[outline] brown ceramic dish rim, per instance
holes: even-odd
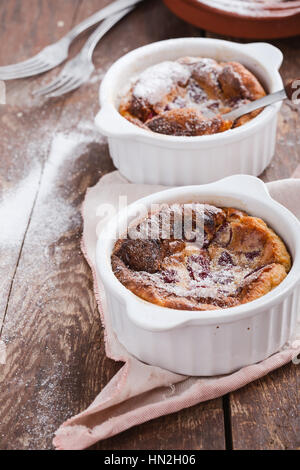
[[[220,7],[208,5],[207,3],[200,0],[180,0],[184,3],[190,4],[192,7],[205,9],[213,13],[217,14],[221,14],[224,16],[229,16],[235,18],[239,18],[246,19],[254,21],[261,21],[278,20],[285,17],[300,14],[300,0],[298,0],[295,2],[287,2],[286,5],[276,6],[276,3],[272,8],[272,5],[260,8],[260,14],[256,16],[257,15],[247,14],[246,10],[245,13],[223,9],[220,4]],[[263,11],[265,11],[266,15],[262,15]]]

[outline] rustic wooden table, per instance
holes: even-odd
[[[1,339],[7,346],[7,365],[0,365],[0,449],[51,449],[54,430],[66,419],[87,407],[120,366],[105,357],[101,325],[93,292],[91,272],[80,250],[82,224],[80,208],[86,189],[96,183],[102,175],[113,170],[106,143],[93,127],[93,118],[98,109],[98,87],[105,72],[113,61],[130,50],[153,41],[182,36],[206,36],[205,32],[192,27],[173,16],[159,0],[154,0],[141,6],[104,38],[95,53],[96,72],[90,82],[69,96],[57,100],[35,99],[30,92],[57,74],[56,70],[43,77],[10,82],[7,87],[7,106],[0,106],[0,317]],[[299,448],[299,426],[297,382],[300,368],[291,364],[232,394],[139,426],[96,445],[96,449],[291,449]],[[12,63],[29,57],[59,38],[78,22],[110,2],[110,0],[1,0],[0,5],[0,65]],[[300,129],[299,110],[286,102],[280,114],[276,154],[272,163],[262,176],[264,181],[290,177],[300,163]],[[285,59],[281,70],[284,78],[300,76],[299,37],[274,42],[283,51]],[[80,39],[71,51],[77,51],[81,43]]]

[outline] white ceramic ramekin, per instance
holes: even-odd
[[[268,107],[257,117],[243,126],[219,134],[195,137],[183,137],[169,136],[151,132],[140,128],[131,123],[119,114],[118,107],[120,97],[134,76],[149,66],[165,60],[172,60],[185,56],[196,56],[211,57],[220,61],[239,61],[251,70],[261,81],[268,92],[274,92],[282,88],[283,84],[278,71],[283,59],[281,51],[272,45],[265,43],[240,44],[221,40],[205,38],[179,38],[153,43],[130,52],[117,61],[109,70],[102,82],[100,90],[101,110],[96,118],[96,125],[102,134],[108,137],[110,153],[115,165],[128,180],[136,183],[163,184],[171,186],[208,183],[233,174],[249,174],[257,176],[268,166],[274,154],[276,137],[277,115],[282,104],[278,103]]]
[[[263,360],[277,351],[288,341],[295,327],[299,305],[300,279],[300,224],[292,213],[271,198],[265,185],[255,177],[243,175],[237,175],[206,185],[174,188],[150,195],[132,204],[124,211],[110,221],[99,237],[97,248],[97,268],[104,286],[113,327],[120,341],[131,353],[142,361],[182,374],[210,376],[229,373],[242,367]],[[152,203],[172,202],[182,202],[198,201],[210,203],[219,206],[232,206],[246,211],[250,214],[263,218],[283,239],[289,248],[293,261],[291,270],[283,282],[268,294],[252,302],[232,308],[209,311],[187,311],[164,308],[145,301],[136,296],[122,285],[115,276],[111,267],[111,255],[116,239],[115,235],[119,226],[126,227],[136,216],[141,203],[149,209]]]

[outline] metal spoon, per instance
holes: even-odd
[[[300,79],[295,79],[288,82],[285,87],[281,90],[270,94],[249,103],[222,115],[222,119],[225,120],[234,121],[240,117],[253,111],[283,100],[288,99],[294,101],[300,100]]]

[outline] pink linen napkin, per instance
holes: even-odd
[[[107,356],[116,361],[121,361],[126,363],[101,392],[87,409],[78,415],[68,420],[57,430],[53,443],[57,450],[74,450],[87,448],[96,442],[115,435],[127,429],[160,416],[172,413],[204,401],[216,398],[242,387],[291,361],[300,353],[300,314],[297,330],[292,341],[279,352],[260,363],[249,366],[229,375],[213,377],[189,377],[180,375],[142,363],[128,353],[118,340],[112,329],[108,310],[106,306],[104,290],[95,268],[95,255],[97,235],[105,223],[101,210],[104,204],[113,204],[116,209],[120,195],[127,196],[128,204],[139,198],[164,188],[156,186],[129,184],[117,171],[103,177],[97,185],[87,191],[82,211],[84,223],[82,250],[93,272],[94,280],[94,287],[103,326],[105,330],[105,347]],[[268,188],[272,196],[291,210],[300,220],[300,180],[290,179],[269,183]]]

